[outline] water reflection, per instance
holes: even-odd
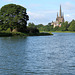
[[[75,34],[71,33],[66,33],[66,36],[65,33],[53,33],[56,35],[52,36],[43,36],[21,37],[1,37],[0,40],[0,75],[74,75],[75,73],[75,49],[74,51],[75,47],[74,45],[75,43]]]

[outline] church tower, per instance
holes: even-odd
[[[64,16],[61,9],[61,5],[60,4],[59,16],[57,11],[57,16],[56,21],[51,24],[55,26],[53,27],[59,26],[60,28],[63,21],[64,23]]]
[[[57,13],[57,18],[58,16],[58,11]]]
[[[60,4],[59,16],[58,17],[58,12],[57,15],[56,22],[60,23],[64,22],[64,17],[62,13],[61,6]]]
[[[62,17],[61,5],[60,6],[59,17]]]

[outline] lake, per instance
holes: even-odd
[[[21,37],[17,36],[19,37],[0,37],[0,75],[75,75],[75,33],[52,33],[55,35],[51,36],[35,36]]]

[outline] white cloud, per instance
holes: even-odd
[[[68,14],[66,14],[65,17],[72,17]]]
[[[44,17],[44,14],[36,13],[37,12],[32,12],[28,11],[27,13],[29,16],[29,20],[30,22],[34,22],[35,24],[40,23],[40,20],[41,22]]]
[[[28,11],[27,13],[29,16],[29,22],[34,22],[36,24],[41,24],[39,23],[44,24],[49,24],[47,23],[52,22],[52,20],[55,20],[56,16],[56,12],[54,11],[44,11],[32,12]]]
[[[27,11],[28,15],[34,18],[43,18],[44,16],[44,14],[36,13],[28,11],[28,13]]]
[[[42,5],[39,4],[30,4],[29,7],[38,7]]]
[[[35,18],[42,18],[47,16],[51,14],[57,14],[57,11],[56,11],[50,10],[52,11],[40,11],[32,12],[28,11],[27,14]]]
[[[72,4],[74,3],[68,2],[67,2],[63,4],[62,3],[62,7],[64,12],[65,21],[69,21],[69,22],[73,20],[71,19],[75,19],[74,15],[75,17],[75,12],[74,8],[75,10],[75,5]]]
[[[63,4],[62,5],[65,10],[71,10],[75,8],[75,6],[69,2],[67,2]]]
[[[69,22],[73,20],[74,19],[75,19],[74,15],[75,17],[75,14],[71,13],[73,14],[65,14],[65,21],[69,21]]]

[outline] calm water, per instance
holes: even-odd
[[[52,33],[55,35],[51,36],[39,36],[23,37],[0,37],[0,75],[75,75],[75,33]]]

